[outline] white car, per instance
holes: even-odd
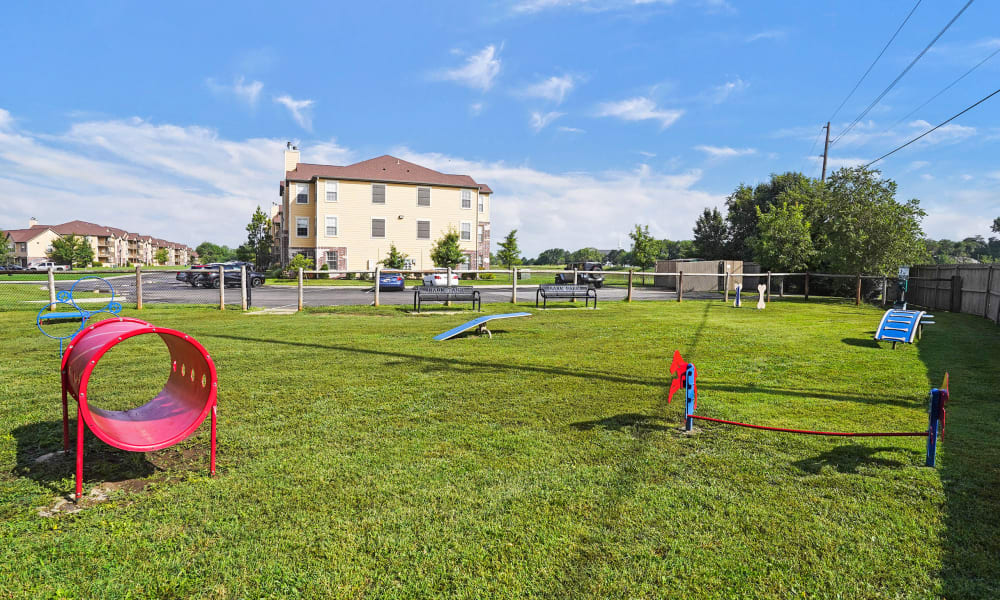
[[[46,271],[50,270],[57,271],[65,271],[70,269],[70,265],[59,265],[53,262],[39,262],[28,267],[28,270],[39,271]]]
[[[428,286],[445,286],[449,285],[454,286],[459,286],[459,278],[458,274],[452,273],[450,283],[448,283],[448,276],[447,272],[435,272],[423,276],[423,285]]]

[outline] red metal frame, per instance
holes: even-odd
[[[61,368],[63,415],[63,440],[65,449],[69,450],[68,398],[73,397],[77,402],[76,500],[82,497],[84,423],[100,439],[111,446],[130,451],[145,452],[169,447],[191,436],[206,418],[211,414],[210,474],[215,475],[217,407],[217,376],[214,364],[205,348],[190,336],[172,329],[157,327],[139,319],[119,317],[100,321],[81,330],[71,341],[63,357]],[[91,374],[103,355],[117,344],[129,338],[144,334],[156,334],[164,341],[171,355],[171,370],[162,391],[144,405],[125,411],[111,411],[89,406],[87,399],[87,388]]]

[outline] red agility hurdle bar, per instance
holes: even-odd
[[[172,329],[157,327],[139,319],[121,317],[101,321],[83,329],[72,339],[62,359],[61,371],[63,414],[63,441],[65,449],[69,450],[68,396],[77,400],[76,467],[75,497],[78,502],[82,495],[84,425],[108,445],[125,450],[140,452],[154,451],[174,445],[193,434],[210,413],[211,421],[210,474],[215,475],[217,404],[217,376],[214,364],[204,347],[188,335]],[[144,334],[156,334],[165,342],[171,357],[170,371],[161,392],[144,405],[125,411],[104,410],[88,404],[87,389],[92,372],[104,354],[126,339]]]
[[[949,378],[946,372],[942,388],[933,388],[930,393],[929,404],[929,422],[927,430],[919,432],[839,432],[793,429],[759,425],[702,416],[694,414],[697,407],[697,370],[693,364],[684,361],[676,350],[669,370],[678,377],[672,381],[668,395],[669,404],[675,392],[682,388],[686,391],[685,430],[692,431],[694,419],[755,429],[798,434],[847,437],[927,437],[926,466],[935,467],[937,437],[942,436],[945,419],[945,406],[949,397]]]

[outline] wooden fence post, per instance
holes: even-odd
[[[142,286],[142,269],[141,265],[136,265],[135,272],[136,270],[136,281],[135,285],[136,291],[136,310],[143,310],[143,302],[142,295],[143,297]]]
[[[246,311],[248,307],[247,294],[247,280],[246,265],[241,265],[241,310]]]
[[[682,302],[683,292],[683,271],[679,271],[678,274],[677,284],[678,302]]]
[[[771,272],[767,270],[766,287],[766,302],[769,303],[771,302]]]
[[[374,306],[379,308],[380,304],[380,284],[381,268],[378,264],[375,266],[374,279]]]
[[[805,274],[804,285],[804,300],[808,302],[809,296],[809,273],[808,270]]]
[[[298,294],[297,310],[302,312],[304,303],[303,292],[303,270],[300,266],[298,269],[298,281],[297,290]]]
[[[953,275],[951,278],[951,295],[950,312],[961,312],[962,302],[962,277],[958,275]]]
[[[993,276],[994,266],[991,264],[988,268],[988,273],[986,287],[986,292],[984,302],[984,308],[983,317],[988,319],[988,312],[989,302],[991,295]]]
[[[218,266],[219,274],[219,296],[220,310],[225,310],[225,296],[224,265]]]
[[[859,273],[856,278],[856,306],[860,306],[861,301],[861,297],[862,279]]]
[[[784,276],[780,276],[779,281],[779,298],[783,298],[784,296],[784,282],[785,278]]]
[[[882,306],[885,306],[887,302],[887,276],[884,275],[882,282]]]
[[[631,268],[628,275],[628,283],[627,302],[631,302],[633,295],[633,270]]]
[[[517,279],[518,275],[516,266],[512,265],[511,269],[512,285],[512,290],[511,303],[516,305],[517,301]]]
[[[724,302],[728,304],[729,292],[729,281],[730,275],[728,267],[725,272],[724,281]]]
[[[49,300],[50,304],[55,303],[56,301],[56,292],[55,288],[53,267],[50,266],[48,269],[47,278],[48,282]]]

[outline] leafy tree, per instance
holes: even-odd
[[[998,218],[995,218],[991,226],[991,231],[996,233],[1000,233],[1000,217],[996,217]]]
[[[394,269],[405,269],[406,265],[407,254],[398,251],[394,243],[390,243],[390,248],[386,258],[380,263],[387,268]]]
[[[300,269],[307,270],[312,270],[314,265],[313,259],[309,258],[302,254],[296,254],[290,262],[289,265],[289,270],[296,272]]]
[[[272,221],[258,206],[249,223],[246,227],[248,238],[245,245],[251,254],[250,258],[240,258],[240,260],[252,261],[258,269],[263,270],[270,266],[272,252],[274,241],[271,233]]]
[[[605,259],[613,265],[621,265],[625,264],[625,259],[629,253],[622,249],[614,249],[609,252]]]
[[[52,249],[47,253],[47,257],[54,262],[69,265],[73,267],[84,267],[93,263],[94,257],[93,247],[85,238],[70,234],[53,240],[52,245]]]
[[[450,228],[435,242],[430,254],[432,260],[436,266],[446,268],[453,268],[464,261],[465,257],[459,245],[459,232],[452,227],[448,227]]]
[[[225,245],[220,246],[210,242],[206,241],[196,246],[196,251],[199,256],[199,260],[203,263],[226,262],[237,258],[236,252]]]
[[[520,264],[520,251],[516,238],[517,230],[515,229],[510,231],[499,245],[499,250],[497,253],[497,257],[502,265],[508,268],[513,265]]]
[[[167,262],[169,255],[169,251],[165,248],[159,248],[154,255],[154,259],[158,264],[163,265]]]
[[[803,204],[808,210],[821,193],[822,183],[796,172],[787,172],[783,174],[772,174],[770,180],[752,187],[742,183],[726,200],[729,253],[732,257],[748,260],[752,258],[750,240],[757,236],[758,222],[758,208],[762,214],[785,202],[792,204]]]
[[[534,261],[534,264],[539,265],[560,265],[568,262],[568,254],[566,250],[559,248],[552,248],[542,251]]]
[[[755,259],[767,270],[793,272],[805,270],[815,252],[810,233],[810,223],[805,219],[803,206],[797,204],[789,206],[786,202],[780,206],[772,207],[766,214],[758,207],[757,235],[749,241]]]
[[[0,231],[0,267],[13,263],[15,253],[12,240],[10,241],[7,233],[1,230]]]
[[[822,264],[842,273],[893,274],[899,265],[918,263],[926,257],[921,221],[926,214],[919,206],[919,201],[915,199],[900,204],[895,198],[897,185],[892,179],[882,179],[880,171],[860,167],[840,168],[829,177],[819,222],[812,220],[814,244],[818,239],[817,248]]]
[[[588,261],[593,262],[604,263],[605,255],[597,249],[592,247],[587,247],[578,250],[572,254],[572,262],[586,262]]]
[[[632,261],[639,267],[644,270],[651,268],[654,264],[660,253],[660,243],[650,235],[648,225],[642,226],[636,224],[634,230],[628,234],[633,243],[631,252],[632,256]]]
[[[697,219],[694,229],[694,238],[693,242],[695,251],[698,256],[706,260],[713,260],[724,259],[726,255],[728,238],[728,231],[721,214],[717,208],[705,208],[702,215]]]

